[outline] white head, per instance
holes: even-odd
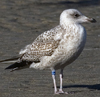
[[[65,10],[61,13],[60,18],[60,23],[61,25],[65,24],[63,25],[69,24],[67,25],[74,24],[79,24],[85,22],[92,22],[92,23],[96,22],[96,20],[92,18],[89,18],[83,15],[82,13],[75,9],[67,9],[69,10]]]

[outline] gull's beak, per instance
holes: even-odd
[[[96,23],[96,20],[93,18],[87,18],[87,21],[92,23]]]
[[[78,20],[82,23],[87,22],[95,23],[97,21],[93,18],[90,18],[83,15],[82,15],[80,20]]]

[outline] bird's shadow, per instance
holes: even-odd
[[[96,84],[92,85],[68,85],[62,87],[64,88],[86,88],[96,90],[100,90],[100,84]]]
[[[96,90],[100,90],[100,84],[88,85],[79,85],[75,84],[77,85],[67,85],[62,87],[65,88],[86,88],[90,90],[91,91]],[[75,90],[77,91],[70,91],[70,93],[73,92],[71,93],[81,92],[83,92],[81,91],[83,90],[79,91]],[[59,89],[59,86],[58,87]]]

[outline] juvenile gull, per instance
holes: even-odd
[[[5,60],[0,61],[1,62],[12,60],[16,60],[17,58],[17,61],[13,64],[6,68],[7,69],[12,69],[12,71],[15,70],[20,69],[20,68],[28,66],[28,67],[36,69],[43,69],[50,68],[52,72],[52,76],[54,85],[54,92],[55,94],[66,93],[67,95],[67,92],[64,92],[62,89],[62,85],[63,71],[64,67],[73,62],[79,56],[83,49],[86,41],[86,32],[85,28],[81,25],[81,23],[88,22],[96,22],[96,20],[92,18],[89,18],[85,16],[77,10],[75,9],[67,9],[62,12],[60,16],[60,24],[54,28],[50,30],[46,31],[37,37],[32,44],[27,45],[26,47],[19,52],[19,57]],[[55,75],[55,70],[57,70],[59,69],[61,70],[60,75],[60,87],[59,92],[57,89]]]

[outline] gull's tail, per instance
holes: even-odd
[[[15,62],[20,58],[18,57],[12,57],[12,58],[1,60],[0,62],[3,63]]]
[[[29,65],[33,62],[29,61],[23,61],[19,59],[21,58],[17,57],[13,57],[13,58],[2,60],[0,62],[3,63],[16,62],[4,69],[13,69],[11,71],[22,69],[26,67],[31,66]]]
[[[15,63],[11,65],[4,69],[13,69],[11,71],[22,69],[26,67],[29,67],[32,62],[28,61],[22,61],[18,62],[15,62]]]

